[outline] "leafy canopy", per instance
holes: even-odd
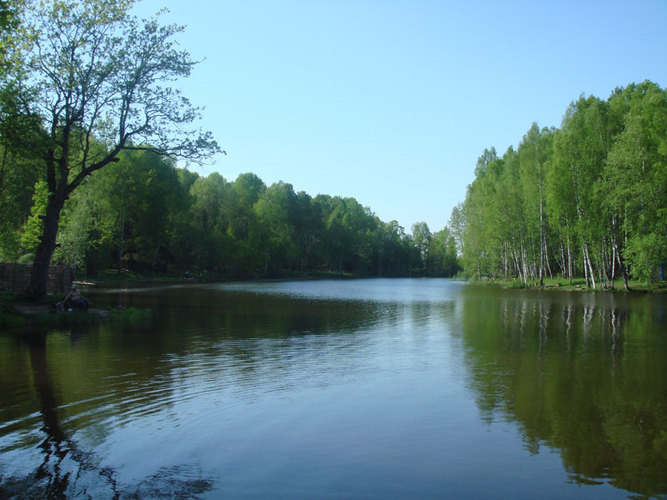
[[[194,160],[200,160],[218,152],[218,147],[209,134],[190,127],[199,117],[199,110],[173,86],[175,81],[188,77],[196,63],[186,51],[180,50],[173,37],[184,29],[180,26],[158,24],[159,13],[153,19],[140,21],[129,13],[134,0],[104,2],[99,0],[33,1],[28,2],[22,17],[29,43],[25,57],[25,72],[20,86],[15,89],[22,105],[17,111],[23,115],[39,117],[45,133],[40,143],[32,145],[40,147],[43,156],[67,172],[70,189],[74,189],[84,177],[107,164],[123,149],[149,149],[161,154]],[[93,148],[94,141],[101,142],[106,148]]]

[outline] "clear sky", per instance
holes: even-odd
[[[499,154],[519,143],[534,121],[541,127],[558,127],[569,104],[583,94],[606,99],[616,87],[648,79],[667,87],[667,0],[543,1],[297,0],[142,0],[135,8],[140,18],[152,15],[163,6],[170,10],[161,19],[187,26],[177,40],[195,59],[202,60],[189,79],[178,84],[193,103],[205,107],[202,127],[211,131],[228,156],[218,156],[210,165],[190,167],[203,176],[215,170],[231,182],[243,172],[255,172],[268,185],[281,180],[315,197],[318,193],[354,197],[386,222],[396,220],[409,232],[413,223],[425,220],[433,233],[446,225],[453,207],[464,199],[467,185],[473,181],[475,164],[485,147],[495,147]]]

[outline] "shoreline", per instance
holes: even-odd
[[[101,321],[142,322],[152,319],[153,311],[149,309],[139,309],[131,308],[114,310],[91,308],[87,311],[56,312],[54,304],[63,298],[58,295],[49,295],[40,301],[34,301],[21,292],[5,290],[0,292],[0,327],[15,329],[23,329],[33,327],[49,327],[68,326],[85,323],[95,323]],[[663,281],[648,283],[635,281],[630,281],[630,290],[625,289],[622,282],[613,288],[600,286],[596,289],[587,287],[584,278],[574,278],[571,283],[567,279],[557,278],[546,278],[542,286],[536,283],[527,285],[517,279],[469,279],[453,277],[447,279],[463,282],[475,286],[514,290],[605,293],[622,294],[653,294],[658,295],[667,293],[667,282]],[[385,279],[400,279],[406,276],[382,277],[373,276],[329,275],[306,275],[302,274],[277,278],[247,279],[233,279],[214,276],[184,278],[175,276],[144,276],[132,273],[118,275],[94,277],[90,276],[73,281],[79,285],[92,288],[110,286],[121,283],[150,284],[181,284],[243,282],[319,281],[324,280]]]
[[[653,282],[647,285],[645,282],[631,280],[629,283],[630,289],[626,290],[622,279],[615,281],[613,288],[603,285],[598,284],[597,288],[587,287],[586,282],[584,278],[574,278],[571,284],[568,279],[558,278],[545,278],[543,286],[538,283],[530,284],[525,284],[518,279],[487,279],[479,280],[467,279],[466,282],[481,286],[487,286],[508,289],[561,291],[574,292],[611,293],[640,294],[648,293],[651,294],[660,294],[667,293],[667,281],[657,282]]]
[[[551,290],[577,292],[614,293],[651,293],[658,294],[667,293],[667,281],[652,281],[649,285],[645,282],[634,280],[629,280],[630,290],[626,290],[622,279],[616,279],[612,288],[599,283],[596,289],[587,287],[585,278],[574,278],[571,283],[567,278],[545,278],[543,286],[537,283],[525,284],[518,279],[502,279],[484,278],[480,280],[460,277],[410,276],[374,276],[343,274],[314,273],[299,273],[269,278],[233,278],[212,274],[204,274],[186,278],[180,275],[163,275],[151,276],[130,272],[122,273],[118,275],[114,271],[114,275],[86,276],[74,281],[80,286],[96,287],[121,283],[129,283],[184,284],[193,283],[270,282],[301,281],[374,279],[378,278],[387,279],[415,278],[441,278],[464,282],[475,285],[497,287],[505,289],[542,290]]]
[[[11,291],[1,291],[0,296],[0,327],[16,331],[38,328],[54,328],[97,323],[103,321],[116,321],[126,323],[133,323],[149,321],[153,318],[153,311],[149,309],[126,308],[112,309],[90,308],[86,311],[72,311],[56,312],[54,304],[63,297],[56,295],[49,295],[41,301],[32,301],[26,298],[23,293]]]

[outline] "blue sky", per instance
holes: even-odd
[[[648,79],[667,87],[667,0],[597,1],[482,1],[478,2],[363,0],[265,0],[204,0],[174,1],[141,0],[134,10],[144,18],[166,7],[162,20],[187,26],[177,41],[200,63],[190,78],[178,84],[187,97],[205,109],[202,123],[229,155],[217,157],[207,166],[190,168],[204,176],[215,170],[231,182],[241,173],[254,172],[268,185],[281,180],[313,196],[320,193],[354,197],[386,222],[396,220],[409,232],[414,222],[426,221],[433,233],[446,225],[453,207],[464,199],[467,185],[473,181],[476,161],[486,147],[494,146],[501,155],[510,145],[517,146],[534,121],[542,127],[559,126],[567,105],[584,93],[606,99],[615,87]]]

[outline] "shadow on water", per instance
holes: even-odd
[[[148,289],[126,289],[119,295],[118,289],[94,296],[98,303],[150,309],[154,311],[156,324],[152,331],[159,331],[161,335],[179,334],[184,331],[211,332],[217,337],[238,339],[259,338],[282,338],[294,335],[321,334],[354,331],[373,324],[383,316],[386,308],[365,300],[320,300],[311,298],[259,293],[243,289],[218,289],[212,286],[171,286]]]
[[[664,316],[664,297],[636,297],[592,294],[584,296],[564,293],[544,294],[512,292],[501,294],[470,288],[464,302],[462,335],[469,382],[483,417],[488,423],[498,418],[515,422],[520,428],[526,448],[532,454],[538,454],[542,445],[559,451],[571,482],[585,484],[609,483],[618,488],[648,496],[667,494],[667,368],[665,354],[667,323]]]
[[[161,412],[180,396],[174,394],[174,378],[180,371],[187,372],[193,359],[203,380],[234,376],[238,383],[253,381],[255,372],[265,370],[267,359],[274,357],[272,346],[266,340],[297,338],[314,334],[351,331],[374,321],[380,314],[375,307],[362,302],[296,301],[288,297],[276,298],[244,293],[212,293],[208,290],[175,287],[155,289],[150,293],[92,293],[96,304],[149,307],[156,311],[156,321],[148,328],[112,324],[96,325],[78,325],[67,331],[58,332],[36,331],[15,337],[14,353],[26,352],[27,363],[21,372],[9,376],[3,381],[9,386],[27,378],[34,398],[22,395],[21,408],[0,416],[11,423],[0,429],[0,446],[3,431],[18,441],[1,449],[23,448],[38,451],[39,456],[17,454],[26,463],[19,473],[0,472],[0,497],[23,498],[127,498],[194,498],[214,489],[214,480],[203,475],[197,465],[189,463],[166,466],[136,482],[124,484],[114,468],[102,466],[105,458],[97,446],[109,432],[108,425],[114,418],[131,421]],[[273,368],[281,388],[298,381],[280,380],[279,373],[289,359],[276,358]],[[100,387],[110,380],[123,380],[130,373],[127,383],[118,382],[110,389]],[[92,439],[81,430],[95,428],[96,436]],[[31,415],[38,415],[40,422],[32,422]],[[58,352],[49,351],[58,344]],[[88,379],[75,378],[81,374]]]
[[[114,469],[100,466],[101,458],[94,452],[88,451],[73,439],[62,422],[60,414],[62,408],[58,400],[59,391],[54,383],[48,354],[47,341],[50,331],[34,331],[16,340],[27,348],[32,382],[41,422],[39,429],[41,436],[36,447],[41,457],[38,462],[32,462],[25,467],[32,472],[18,476],[0,475],[0,498],[41,498],[54,499],[77,498],[194,498],[212,489],[213,480],[201,478],[201,474],[190,466],[175,466],[164,470],[130,487],[118,484]],[[73,344],[90,332],[92,327],[83,325],[77,327],[67,334]]]
[[[65,495],[70,479],[70,473],[61,471],[61,464],[72,447],[60,425],[57,413],[58,405],[56,401],[51,378],[49,373],[46,352],[46,333],[31,336],[28,343],[30,352],[30,359],[35,388],[40,403],[43,426],[41,430],[46,436],[44,440],[39,446],[44,456],[42,464],[38,468],[35,474],[36,484],[46,481],[45,492],[48,497],[60,497]]]

